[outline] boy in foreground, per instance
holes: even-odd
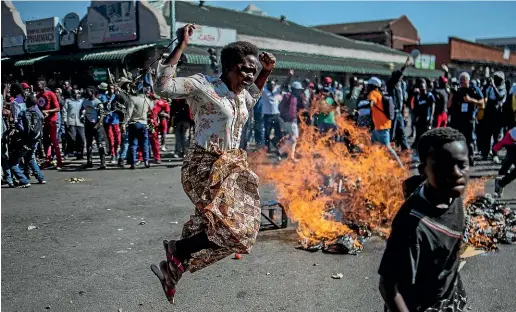
[[[392,223],[392,231],[379,269],[380,279],[380,291],[386,305],[386,311],[394,312],[401,311],[463,311],[467,299],[458,270],[460,260],[459,251],[465,227],[462,197],[469,179],[469,167],[468,148],[465,137],[457,130],[445,127],[430,130],[421,136],[418,148],[421,162],[420,170],[425,180],[403,204]]]

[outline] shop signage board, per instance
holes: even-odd
[[[108,76],[108,72],[106,68],[95,68],[93,69],[92,70],[92,75],[94,80],[97,81],[107,81]]]
[[[44,19],[29,21],[26,22],[26,27],[27,37],[25,41],[25,46],[28,53],[35,53],[42,52],[55,51],[59,50],[59,46],[60,40],[58,23],[60,18],[56,17]]]
[[[74,45],[76,41],[75,42],[76,36],[75,38],[75,33],[71,32],[67,32],[69,33],[62,34],[60,40],[61,47],[62,46]]]
[[[120,1],[118,2],[105,4],[101,2],[97,5],[93,6],[88,9],[88,15],[87,19],[88,29],[88,39],[91,44],[99,44],[115,42],[119,42],[137,40],[138,38],[136,5],[134,1]]]
[[[24,36],[22,35],[18,35],[20,36],[7,36],[2,38],[2,46],[5,48],[15,47],[19,46],[23,46],[24,42]]]
[[[214,27],[199,25],[195,25],[196,28],[190,41],[190,44],[195,45],[207,46],[218,47],[222,47],[228,44],[236,41],[237,33],[235,29],[218,28]],[[186,25],[186,23],[176,22],[177,30]]]
[[[420,54],[419,56],[415,58],[415,67],[421,69],[425,69],[434,70],[435,68],[436,56],[434,55]]]

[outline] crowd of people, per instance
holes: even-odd
[[[169,130],[170,120],[174,121],[174,128],[176,143],[172,158],[183,158],[192,124],[192,116],[188,104],[183,100],[173,101],[161,98],[126,77],[122,77],[118,83],[109,84],[104,82],[95,87],[78,88],[65,81],[63,85],[52,89],[48,88],[45,79],[39,79],[34,86],[24,82],[3,85],[2,104],[2,182],[12,187],[30,187],[30,176],[34,175],[39,183],[46,183],[41,169],[62,169],[63,159],[82,160],[86,149],[86,163],[83,168],[93,168],[93,146],[95,142],[100,160],[99,169],[106,169],[106,157],[113,164],[123,167],[127,164],[133,169],[142,163],[149,168],[151,152],[155,163],[161,163],[161,152],[166,152],[165,139]]]

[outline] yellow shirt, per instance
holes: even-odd
[[[382,103],[383,96],[378,90],[374,90],[369,93],[368,98],[372,103],[372,117],[375,128],[375,130],[380,130],[391,129],[391,121],[387,117],[383,111],[383,101]]]

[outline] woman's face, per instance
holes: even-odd
[[[257,72],[258,68],[258,61],[255,55],[249,55],[244,58],[243,62],[235,65],[227,73],[227,79],[230,85],[231,90],[235,92],[239,92],[253,84],[256,77]]]

